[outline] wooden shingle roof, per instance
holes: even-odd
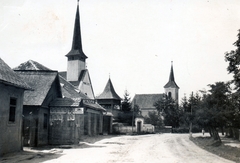
[[[26,91],[24,95],[24,99],[23,104],[26,105],[41,106],[43,103],[53,83],[58,76],[58,72],[56,71],[45,71],[37,70],[39,71],[31,70],[15,70],[15,71],[30,87],[34,89],[34,91]]]
[[[74,28],[73,36],[72,47],[70,51],[66,56],[68,57],[72,56],[76,56],[80,57],[81,61],[83,59],[84,61],[87,57],[88,58],[84,53],[82,49],[82,41],[81,37],[80,22],[79,5],[78,3],[76,14]]]
[[[63,77],[60,74],[59,77],[61,85],[63,97],[74,98],[78,98],[89,99],[89,97],[82,93],[73,85],[69,82]]]
[[[27,60],[29,61],[25,62],[14,68],[12,69],[15,70],[50,70],[50,69],[37,62],[32,60]]]
[[[117,93],[115,91],[112,83],[110,79],[110,77],[106,85],[104,91],[96,98],[99,99],[112,99],[121,100],[121,99]]]
[[[49,104],[51,105],[49,106],[60,107],[79,107],[80,105],[80,103],[82,99],[80,98],[73,98],[75,99],[71,98],[57,98]]]
[[[28,90],[32,88],[23,80],[19,77],[19,75],[14,72],[0,57],[0,83],[3,83],[7,85],[11,85],[19,88],[24,88],[22,89]]]

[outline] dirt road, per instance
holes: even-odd
[[[153,135],[131,136],[123,136],[115,137],[104,139],[93,144],[81,144],[78,148],[64,149],[51,149],[52,153],[55,150],[54,154],[38,155],[31,159],[27,160],[23,160],[24,163],[30,162],[59,163],[73,163],[77,162],[90,163],[216,163],[230,163],[231,161],[222,158],[218,156],[212,154],[200,148],[190,141],[187,134],[157,134]]]

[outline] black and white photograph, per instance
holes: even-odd
[[[232,0],[115,0],[0,0],[0,163],[76,163],[80,162],[89,163],[228,163],[240,162],[240,0]]]

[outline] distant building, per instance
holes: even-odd
[[[164,93],[160,94],[136,94],[132,100],[134,105],[138,105],[142,112],[143,117],[144,116],[148,116],[148,113],[153,111],[157,111],[154,105],[156,102],[164,97]],[[169,96],[170,97],[178,103],[179,99],[179,88],[175,81],[174,76],[173,68],[173,64],[171,64],[171,68],[170,73],[169,80],[165,86],[164,87],[165,95]]]
[[[171,69],[168,83],[164,86],[165,92],[165,94],[169,97],[170,97],[174,100],[175,100],[176,103],[178,103],[179,99],[179,88],[175,81],[174,77],[173,66],[173,62],[171,65]]]
[[[138,105],[141,110],[142,116],[148,116],[148,113],[153,111],[157,111],[155,107],[154,106],[155,103],[162,98],[164,94],[136,94],[133,99],[134,105]]]
[[[19,77],[19,75],[14,72],[0,57],[0,98],[0,134],[0,156],[4,154],[12,152],[16,152],[22,150],[23,145],[22,144],[22,117],[23,103],[24,91],[32,89],[31,88],[31,87]]]

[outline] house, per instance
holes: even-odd
[[[0,114],[0,131],[1,129],[0,136],[0,156],[7,153],[19,151],[22,149],[22,119],[23,101],[24,91],[32,89],[31,88],[31,87],[19,77],[19,75],[14,72],[0,57]]]
[[[39,146],[48,144],[49,128],[49,124],[50,110],[49,105],[54,99],[62,97],[61,88],[57,71],[45,70],[24,70],[24,64],[22,64],[14,70],[33,90],[27,90],[24,95],[23,106],[23,132],[24,140],[23,142],[25,146]],[[33,64],[33,61],[31,61],[26,64],[27,66],[29,63]],[[32,69],[38,69],[34,65]],[[31,69],[29,66],[25,69]]]
[[[142,112],[143,117],[144,116],[148,116],[148,113],[153,111],[157,111],[154,105],[156,102],[164,97],[164,95],[168,95],[170,97],[178,103],[179,99],[179,88],[175,81],[174,76],[173,65],[173,61],[171,64],[171,68],[168,82],[167,83],[164,87],[165,93],[159,94],[136,94],[133,99],[133,101],[134,105],[138,105]]]
[[[103,107],[106,109],[108,114],[105,116],[104,117],[104,132],[107,133],[112,133],[112,122],[114,121],[118,121],[118,117],[120,112],[121,112],[121,100],[120,96],[116,93],[110,78],[109,79],[105,87],[103,92],[96,98],[98,103]],[[112,116],[113,114],[113,118]]]

